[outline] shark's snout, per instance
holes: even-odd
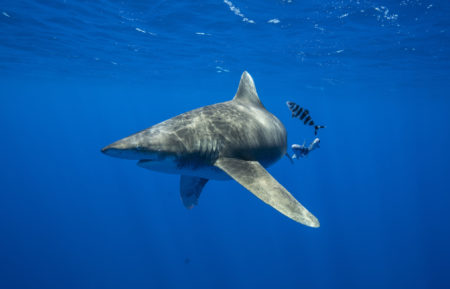
[[[102,153],[107,154],[108,148],[108,146],[101,149],[101,151]]]
[[[140,146],[135,142],[131,139],[127,138],[124,138],[109,145],[101,149],[101,152],[107,155],[114,157],[126,159],[130,159],[134,160],[143,158],[143,152]]]
[[[153,160],[160,159],[164,157],[169,154],[165,148],[160,145],[163,140],[163,135],[152,133],[146,130],[141,132],[140,132],[119,140],[101,149],[101,152],[109,156],[125,159],[134,160]]]
[[[113,147],[110,145],[107,146],[101,149],[101,152],[107,155],[115,157],[119,157],[120,153],[121,155],[121,150]]]
[[[125,158],[127,159],[126,155],[129,154],[129,151],[127,150],[115,147],[113,145],[109,145],[101,149],[101,152],[109,156],[121,158]]]

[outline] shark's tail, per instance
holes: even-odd
[[[317,135],[318,130],[322,128],[326,128],[326,126],[321,125],[317,125],[313,128],[315,128],[315,135]]]

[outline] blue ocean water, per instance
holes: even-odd
[[[204,1],[138,1],[4,0],[0,4],[0,288],[450,288],[450,213],[449,93],[450,89],[450,5],[448,1],[421,0],[383,1],[210,0]],[[253,76],[261,100],[287,127],[289,144],[313,141],[313,131],[291,117],[284,101],[291,100],[309,108],[314,121],[328,125],[319,133],[321,148],[292,165],[286,157],[270,168],[269,172],[321,221],[320,229],[307,228],[279,214],[235,182],[210,181],[206,186],[195,209],[185,210],[179,196],[179,177],[143,170],[130,161],[111,158],[99,153],[103,146],[190,109],[232,99],[244,69]]]

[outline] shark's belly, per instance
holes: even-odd
[[[183,175],[200,177],[202,178],[216,180],[231,180],[228,174],[227,174],[218,168],[212,165],[193,163],[195,162],[187,163],[181,163],[177,160],[173,158],[168,158],[163,161],[158,161],[142,160],[137,163],[137,165],[143,168],[155,171],[171,174]]]

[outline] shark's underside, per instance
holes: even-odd
[[[180,191],[183,202],[187,208],[191,208],[196,204],[202,190],[209,179],[225,180],[231,178],[235,180],[263,201],[291,219],[311,227],[319,227],[319,221],[264,169],[277,161],[286,153],[286,131],[282,123],[273,115],[265,109],[258,97],[253,80],[248,73],[243,72],[238,90],[233,100],[203,107],[179,115],[114,143],[102,149],[104,153],[115,157],[138,160],[139,166],[152,170],[181,175]]]

